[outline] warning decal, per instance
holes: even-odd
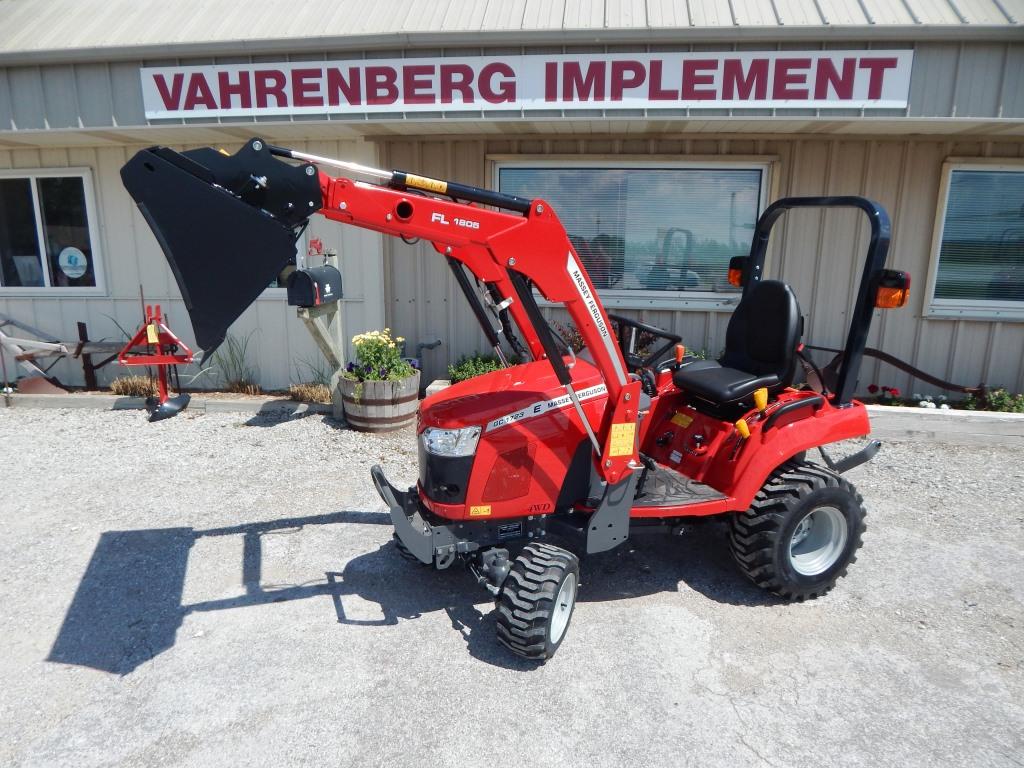
[[[612,457],[617,456],[625,456],[632,455],[634,449],[636,424],[632,422],[626,423],[617,423],[612,425],[611,430],[611,437],[609,451],[608,455]]]

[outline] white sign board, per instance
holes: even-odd
[[[907,107],[913,51],[862,50],[848,51],[699,52],[642,54],[530,55],[504,57],[450,57],[141,68],[146,119],[323,114],[566,110],[774,108],[844,108],[889,109]]]

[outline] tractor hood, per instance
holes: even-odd
[[[489,432],[534,418],[551,411],[571,407],[571,401],[563,386],[559,383],[549,362],[542,360],[519,365],[482,375],[454,385],[424,400],[420,406],[419,427],[460,428],[479,425]],[[578,359],[571,371],[574,388],[581,402],[606,397],[607,393],[598,369],[584,360]]]
[[[318,173],[313,165],[290,165],[274,158],[263,140],[253,138],[233,156],[207,147],[180,153],[165,147],[153,147],[140,151],[120,170],[123,184],[138,206],[161,247],[177,283],[192,323],[197,345],[204,350],[204,360],[221,344],[230,326],[272,282],[296,252],[295,243],[307,219],[322,207]]]

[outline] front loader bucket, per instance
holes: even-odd
[[[273,157],[262,140],[254,139],[233,156],[205,148],[179,153],[161,146],[139,151],[121,170],[122,181],[157,238],[174,275],[191,320],[197,345],[204,350],[204,362],[223,341],[230,326],[265,289],[296,254],[295,242],[306,220],[322,206],[318,175],[314,166],[292,166]]]

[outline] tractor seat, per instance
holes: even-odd
[[[716,405],[733,404],[750,397],[755,390],[765,386],[771,394],[789,385],[793,380],[795,369],[795,355],[802,331],[802,320],[799,307],[791,288],[781,281],[762,280],[749,287],[730,319],[727,330],[725,351],[718,361],[697,361],[676,370],[673,375],[674,385],[690,394]]]

